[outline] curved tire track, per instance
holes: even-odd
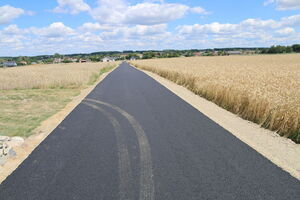
[[[152,168],[151,149],[146,135],[143,129],[136,119],[128,113],[122,109],[116,106],[112,105],[108,103],[97,100],[87,98],[84,101],[92,102],[97,104],[106,106],[113,109],[118,112],[126,118],[129,122],[133,128],[135,130],[139,145],[140,155],[140,189],[139,200],[154,200],[154,193],[155,193],[154,189],[153,172]]]
[[[123,200],[128,200],[133,199],[133,191],[131,187],[130,181],[132,180],[132,175],[130,162],[129,155],[125,139],[122,134],[121,128],[119,123],[116,118],[111,115],[111,114],[100,107],[89,103],[82,103],[92,108],[101,112],[104,116],[108,118],[114,129],[117,141],[118,152],[119,174],[120,182],[119,187],[119,191],[120,199]]]

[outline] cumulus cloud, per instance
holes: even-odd
[[[57,0],[58,6],[53,9],[54,12],[60,13],[64,13],[77,14],[81,12],[88,11],[90,10],[90,6],[82,0]]]
[[[279,23],[274,20],[269,20],[253,19],[249,19],[242,21],[240,24],[240,25],[245,27],[246,28],[250,28],[255,29],[259,28],[260,29],[271,29],[278,28],[280,25],[280,23]]]
[[[296,26],[294,27],[300,26],[300,13],[299,15],[295,15],[287,17],[282,18],[281,20],[281,24],[285,26]]]
[[[0,8],[0,24],[4,24],[9,23],[14,19],[17,18],[22,15],[26,13],[25,12],[24,10],[20,8],[16,8],[9,5],[5,5],[1,7]]]
[[[190,7],[190,11],[193,13],[200,14],[208,14],[210,13],[203,8],[201,7],[193,7],[191,9]]]
[[[255,32],[256,31],[270,31],[281,28],[287,27],[289,28],[290,26],[295,27],[300,26],[300,15],[295,15],[293,16],[285,17],[278,21],[272,20],[252,19],[248,19],[244,20],[237,24],[223,24],[216,22],[208,24],[201,25],[201,24],[188,25],[178,26],[177,29],[178,30],[180,34],[224,34],[240,32],[251,31]]]
[[[0,46],[5,46],[4,50],[7,52],[7,49],[9,49],[9,51],[14,50],[20,50],[24,48],[24,43],[26,40],[27,39],[24,31],[21,30],[18,26],[13,24],[6,27],[2,30],[0,30]]]
[[[90,11],[91,16],[98,21],[102,23],[121,24],[131,24],[148,25],[161,24],[165,23],[181,18],[189,12],[192,12],[200,14],[206,14],[206,10],[200,7],[191,8],[185,5],[176,3],[169,3],[157,2],[155,1],[139,3],[135,5],[129,5],[128,1],[122,0],[98,0],[98,6]]]
[[[278,33],[282,35],[289,35],[295,33],[295,29],[294,28],[286,27],[287,28],[280,29],[276,31]]]
[[[103,24],[99,22],[88,22],[76,27],[70,27],[60,22],[56,22],[40,28],[34,27],[22,29],[15,25],[10,25],[0,29],[0,46],[6,46],[5,51],[0,48],[0,53],[5,54],[8,52],[18,55],[24,55],[22,48],[26,48],[26,53],[35,52],[32,54],[51,54],[56,52],[65,53],[88,52],[103,50],[145,49],[163,49],[176,48],[174,49],[228,47],[241,46],[269,46],[277,44],[286,45],[300,42],[300,35],[298,27],[300,26],[300,15],[293,15],[278,20],[246,19],[238,23],[221,23],[217,22],[206,24],[202,24],[184,25],[178,26],[175,30],[170,32],[167,23],[146,25],[142,24]]]
[[[62,22],[56,22],[54,23],[53,23],[47,27],[41,28],[31,28],[31,31],[33,34],[48,38],[59,38],[67,36],[72,35],[75,33],[73,29],[64,25]]]
[[[132,27],[125,27],[127,26],[115,28],[110,31],[106,31],[101,33],[101,36],[105,39],[121,39],[119,40],[131,38],[134,39],[141,39],[139,38],[147,39],[151,39],[164,36],[165,34],[169,34],[167,32],[167,25],[165,24],[160,24],[156,25],[136,25]]]
[[[4,28],[2,32],[3,34],[12,35],[21,35],[23,32],[22,31],[17,25],[13,24],[11,25],[10,25]]]
[[[268,0],[264,2],[264,4],[265,6],[271,4],[275,4],[277,9],[280,10],[299,10],[300,8],[300,1],[298,0]]]
[[[104,28],[98,23],[93,23],[87,22],[89,23],[85,23],[77,29],[80,29],[78,30],[89,32],[95,32],[100,30]]]
[[[208,42],[215,42],[214,45],[219,44],[231,46],[232,44],[236,45],[257,46],[264,45],[262,46],[267,46],[270,44],[276,44],[284,42],[291,42],[297,43],[300,39],[300,34],[294,28],[300,26],[300,15],[295,15],[293,16],[287,17],[277,20],[248,19],[244,20],[239,23],[235,24],[223,24],[216,22],[208,24],[200,24],[177,26],[177,31],[182,40],[196,40],[205,38]]]
[[[180,26],[176,29],[178,29],[180,34],[220,34],[229,34],[233,32],[237,29],[238,25],[234,24],[221,24],[217,22],[213,22],[215,23],[200,25],[201,24],[188,25]]]

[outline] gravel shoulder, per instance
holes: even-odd
[[[162,85],[171,91],[198,110],[230,132],[236,137],[251,147],[278,166],[289,173],[300,181],[300,145],[295,143],[291,140],[280,136],[276,133],[260,127],[259,125],[243,119],[227,111],[213,103],[193,93],[187,89],[157,75],[151,72],[140,70],[142,71],[157,81]]]

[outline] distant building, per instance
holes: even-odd
[[[79,63],[86,63],[88,61],[84,59],[81,59],[80,58]]]
[[[14,61],[7,61],[3,62],[2,66],[3,64],[3,67],[13,67],[17,66],[17,63]]]
[[[60,58],[55,58],[53,62],[54,63],[61,63],[62,61],[62,59]]]
[[[27,62],[25,61],[20,61],[19,63],[22,65],[27,65]]]
[[[78,59],[76,58],[69,58],[70,61],[74,63],[78,61]]]
[[[242,52],[240,51],[228,51],[226,52],[230,55],[242,55]]]
[[[111,62],[115,61],[115,58],[108,57],[104,57],[102,60],[102,62]]]
[[[194,52],[193,55],[196,56],[201,56],[202,54],[202,52]]]

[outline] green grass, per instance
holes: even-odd
[[[47,89],[22,89],[4,90],[0,90],[0,135],[12,136],[16,136],[27,137],[33,134],[33,130],[41,124],[45,120],[56,113],[64,108],[72,99],[74,97],[80,95],[80,90],[84,87],[73,88],[55,87]],[[111,70],[116,66],[109,66],[101,69],[99,73],[92,74],[88,83],[84,88],[90,85],[94,84],[99,78],[102,74]]]
[[[116,67],[114,66],[107,66],[109,67],[105,67],[101,69],[99,73],[93,73],[90,77],[88,83],[88,85],[92,85],[98,80],[101,75],[107,72],[108,72],[114,68]]]
[[[76,96],[80,94],[80,89],[27,89],[25,90],[4,90],[0,91],[0,135],[15,136],[27,137],[32,134],[32,130],[41,124],[41,122],[45,120],[63,108],[64,108],[67,103],[71,101],[72,97]]]

